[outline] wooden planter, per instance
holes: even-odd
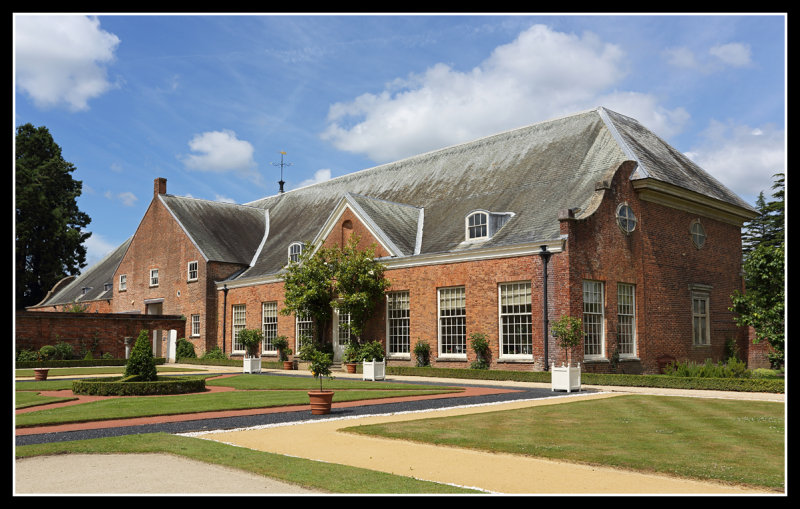
[[[581,391],[581,376],[580,363],[576,363],[576,366],[563,366],[558,367],[553,364],[551,366],[551,391],[564,390],[568,392],[577,391]]]
[[[363,380],[372,380],[372,381],[385,379],[386,363],[385,359],[381,361],[375,361],[373,358],[373,361],[363,361]]]
[[[321,391],[309,391],[308,393],[310,401],[311,411],[312,415],[320,415],[329,414],[331,410],[332,398],[334,394],[334,391],[329,391],[323,390]]]
[[[261,373],[261,357],[244,357],[243,364],[243,373]]]
[[[36,381],[42,381],[46,380],[48,376],[49,368],[34,368],[35,378]]]

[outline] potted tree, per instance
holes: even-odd
[[[386,366],[385,361],[383,345],[378,341],[372,341],[361,346],[360,352],[360,356],[362,360],[363,368],[363,380],[385,380],[385,370]]]
[[[331,409],[332,399],[334,392],[333,390],[323,390],[322,385],[322,377],[333,378],[331,374],[332,356],[310,347],[303,350],[303,359],[309,362],[309,368],[314,378],[319,378],[319,390],[308,391],[312,414],[316,415],[329,414]]]
[[[245,354],[243,362],[243,373],[261,373],[261,360],[259,355],[263,337],[261,331],[257,329],[244,329],[239,332],[239,339],[245,349]]]
[[[290,370],[294,369],[294,361],[289,360],[288,356],[292,354],[292,350],[288,346],[288,341],[286,336],[278,336],[273,342],[273,346],[277,349],[278,353],[279,360],[283,362],[283,370]]]
[[[581,320],[564,314],[553,326],[552,336],[556,339],[558,346],[566,351],[567,355],[567,362],[566,367],[563,363],[560,367],[556,366],[554,362],[551,366],[551,380],[552,390],[565,390],[569,392],[576,390],[580,391],[581,385],[581,379],[580,362],[573,367],[571,362],[574,349],[581,344],[583,336],[582,325]]]
[[[357,364],[361,359],[360,345],[354,340],[350,340],[343,353],[343,360],[348,373],[356,373],[357,369]]]

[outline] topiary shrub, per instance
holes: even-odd
[[[125,370],[124,377],[138,375],[140,381],[153,381],[157,379],[157,372],[155,359],[152,353],[152,348],[150,343],[148,330],[142,330],[139,335],[131,352]]]
[[[179,338],[176,344],[176,358],[180,359],[183,358],[197,358],[193,344],[189,341],[184,338]]]
[[[73,348],[71,344],[62,341],[57,343],[54,347],[56,351],[55,358],[62,360],[68,360],[72,358],[73,354]]]
[[[55,357],[57,351],[55,347],[51,345],[45,345],[40,348],[39,353],[42,360],[49,360]]]
[[[384,359],[384,348],[380,341],[372,341],[366,343],[362,345],[359,352],[362,361],[370,362],[374,360],[379,362]]]
[[[216,347],[204,353],[201,359],[206,360],[227,360],[228,358],[224,352],[222,351],[220,347]]]
[[[418,340],[414,347],[414,352],[416,360],[416,366],[421,367],[430,366],[430,346],[426,341]]]

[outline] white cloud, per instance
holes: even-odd
[[[235,204],[236,202],[234,199],[224,196],[217,194],[215,197],[214,201],[225,203],[231,203]]]
[[[105,197],[110,200],[118,200],[125,206],[134,206],[139,199],[131,192],[123,192],[116,195],[107,190],[104,194]]]
[[[499,47],[479,66],[465,73],[440,63],[422,73],[393,81],[381,93],[361,95],[350,102],[333,104],[329,109],[328,126],[322,136],[341,150],[365,154],[377,163],[393,160],[563,115],[606,105],[601,100],[614,97],[619,104],[651,104],[647,116],[661,115],[662,132],[678,130],[671,122],[684,120],[685,111],[669,112],[655,108],[655,100],[641,93],[635,102],[632,95],[624,102],[621,95],[605,97],[626,75],[624,53],[618,46],[604,42],[591,33],[579,35],[557,32],[543,25],[536,25],[520,34],[513,42]],[[616,111],[633,116],[641,111]]]
[[[256,165],[253,158],[254,148],[249,142],[238,139],[235,132],[228,130],[201,133],[195,135],[188,144],[193,154],[189,154],[182,159],[188,169],[201,171],[220,172],[234,171],[248,173],[254,169]]]
[[[86,268],[90,268],[100,261],[119,246],[109,242],[101,235],[92,231],[92,235],[84,241],[84,245],[87,251],[86,258]]]
[[[86,110],[90,99],[98,97],[113,86],[108,80],[106,66],[114,60],[114,52],[121,41],[118,37],[101,29],[98,18],[72,15],[54,16],[18,15],[14,17],[15,73],[16,86],[29,95],[39,109],[65,105],[72,111]]]
[[[297,187],[303,187],[325,181],[329,180],[331,177],[331,169],[320,169],[315,172],[313,177],[305,180],[301,182]]]
[[[748,65],[750,62],[751,51],[749,45],[738,43],[729,43],[712,47],[709,51],[710,54],[716,57],[724,63],[736,67],[740,67]]]
[[[772,175],[779,173],[786,173],[786,157],[785,132],[770,126],[755,128],[712,121],[704,133],[702,142],[686,155],[748,202],[753,203],[760,192],[764,190],[765,196],[769,196],[773,180]]]

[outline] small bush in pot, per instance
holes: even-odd
[[[263,338],[262,332],[257,329],[244,329],[239,332],[239,339],[245,349],[247,356],[253,358],[258,356]]]
[[[372,341],[366,343],[360,347],[360,354],[359,356],[361,360],[368,362],[375,360],[376,361],[382,361],[384,358],[384,348],[380,341]]]
[[[425,367],[430,365],[430,346],[426,341],[418,340],[414,347],[414,353],[416,360],[416,367]]]
[[[291,353],[291,349],[288,348],[288,341],[286,336],[279,336],[274,339],[272,343],[278,353],[279,360],[285,362],[289,360],[288,355],[292,354]]]

